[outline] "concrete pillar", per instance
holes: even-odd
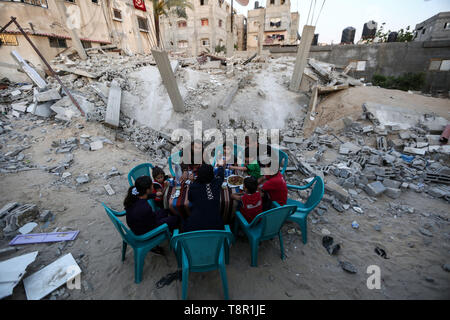
[[[301,41],[298,47],[297,55],[293,73],[290,83],[289,90],[295,92],[299,90],[300,84],[302,79],[303,73],[307,63],[307,60],[312,42],[314,36],[315,28],[314,26],[305,25],[302,34]]]
[[[227,16],[227,26],[226,31],[227,29],[226,46],[226,57],[232,57],[234,53],[234,39],[231,26],[231,14]]]
[[[63,24],[68,30],[71,37],[72,44],[82,60],[87,60],[87,55],[83,47],[80,39],[78,35],[76,30],[81,24],[81,12],[79,17],[73,17],[68,17],[64,0],[57,0],[56,2],[57,8],[63,20]],[[70,24],[68,21],[69,18],[71,19]]]
[[[174,110],[178,112],[184,112],[185,110],[184,102],[182,98],[170,63],[167,52],[162,50],[152,49],[152,54],[154,58],[158,68],[164,85],[168,93],[173,106]]]

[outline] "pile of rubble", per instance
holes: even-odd
[[[25,234],[29,233],[40,223],[42,223],[42,229],[46,229],[50,221],[54,220],[54,216],[52,212],[48,210],[39,211],[38,207],[34,204],[20,204],[16,202],[12,202],[7,204],[0,209],[0,228],[4,237],[11,238],[18,234]]]
[[[306,139],[293,135],[284,136],[283,140],[286,149],[291,155],[290,159],[296,166],[288,168],[288,175],[295,180],[300,178],[295,174],[289,172],[298,170],[307,177],[306,181],[317,175],[326,178],[326,193],[324,200],[329,202],[339,213],[351,208],[358,213],[362,213],[359,200],[366,199],[373,203],[383,194],[394,200],[399,198],[403,191],[410,190],[450,202],[450,151],[447,145],[443,146],[439,144],[439,135],[430,134],[430,128],[419,123],[405,131],[398,126],[381,126],[377,120],[363,107],[363,112],[359,121],[353,121],[347,117],[343,119],[345,127],[337,136],[330,127],[316,128],[312,136]],[[437,130],[443,131],[444,126],[438,126],[433,133]],[[327,160],[323,157],[327,152]],[[324,209],[318,208],[316,213]]]

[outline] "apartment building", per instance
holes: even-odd
[[[450,11],[445,12],[441,12],[426,20],[416,25],[415,31],[416,35],[414,41],[427,41],[446,40],[450,40]]]
[[[11,16],[16,17],[18,22],[45,58],[49,61],[58,54],[76,46],[73,40],[74,36],[79,38],[83,47],[88,48],[110,44],[115,44],[126,52],[133,53],[149,53],[154,41],[154,28],[152,28],[152,6],[151,1],[144,1],[145,11],[135,7],[134,0],[4,0],[0,0],[0,22],[1,28],[10,21]],[[0,75],[15,78],[20,77],[21,73],[17,71],[17,65],[10,52],[14,50],[39,70],[45,70],[43,63],[33,49],[14,24],[8,27],[0,36],[2,44],[0,48]]]
[[[291,7],[290,0],[267,0],[266,7],[260,7],[258,2],[255,2],[255,8],[248,11],[247,26],[247,50],[258,50],[258,46],[267,46],[293,44],[297,43],[297,36],[299,24],[299,16],[298,12],[291,13],[290,8]]]
[[[231,20],[231,6],[227,1],[221,0],[190,0],[192,8],[186,8],[187,18],[181,18],[172,12],[168,17],[161,16],[161,25],[162,41],[165,49],[178,52],[184,52],[188,55],[197,55],[203,51],[208,51],[212,53],[225,50],[227,38],[227,30],[230,30]],[[233,42],[236,49],[237,45],[237,29],[243,30],[243,27],[238,27],[239,23],[244,23],[244,19],[240,18],[235,14],[233,18]]]

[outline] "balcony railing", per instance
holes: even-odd
[[[30,5],[37,6],[44,8],[48,8],[48,5],[47,0],[0,0],[0,2],[10,2],[21,3]]]

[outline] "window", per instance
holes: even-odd
[[[187,25],[187,21],[183,20],[182,21],[178,21],[178,28],[185,28]]]
[[[281,19],[279,18],[274,18],[270,19],[270,27],[274,27],[279,28],[281,25]]]
[[[219,6],[221,9],[222,7],[222,5],[224,0],[218,0]]]
[[[270,4],[274,5],[275,4],[275,0],[270,0]]]
[[[188,46],[188,41],[184,40],[180,40],[179,42],[178,40],[178,48],[187,48]]]
[[[429,70],[432,71],[450,71],[450,60],[434,59],[433,58],[430,62]]]
[[[138,17],[137,16],[138,21],[138,25],[141,32],[142,31],[148,32],[149,28],[148,27],[147,19],[146,18]]]
[[[117,9],[113,9],[113,20],[122,21],[122,18],[121,11]]]
[[[218,21],[218,26],[221,27],[222,27],[223,22],[220,18]]]
[[[75,3],[75,0],[64,0],[67,2]]]
[[[254,36],[254,40],[257,41],[258,41],[258,36]]]
[[[87,41],[85,41],[81,40],[82,45],[84,49],[91,48],[92,48],[92,46],[91,42]]]
[[[285,4],[285,0],[281,0],[281,5],[284,5]]]
[[[92,2],[98,4],[98,0],[92,0]]]
[[[59,48],[67,48],[67,46],[66,39],[57,38],[53,37],[49,37],[48,40],[49,38],[50,47]]]
[[[201,18],[201,26],[208,26],[209,22],[207,18],[203,18],[202,20]]]
[[[423,28],[422,33],[423,34],[425,34],[426,30],[426,28]]]
[[[10,34],[0,34],[0,47],[1,45],[12,46],[18,46],[18,43],[16,35]]]
[[[446,22],[444,25],[444,30],[450,30],[450,22]]]
[[[202,46],[209,46],[209,39],[202,39],[201,42]]]
[[[200,5],[202,6],[207,5],[207,0],[200,0]]]

